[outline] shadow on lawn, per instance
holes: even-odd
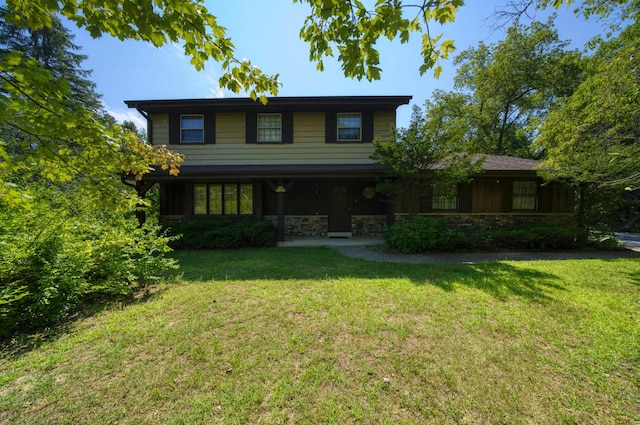
[[[162,284],[140,287],[129,297],[118,297],[111,299],[99,299],[89,300],[53,326],[45,328],[27,329],[0,340],[0,358],[10,358],[15,359],[45,344],[50,343],[75,330],[75,325],[78,321],[96,316],[105,311],[116,309],[122,309],[127,306],[135,304],[141,304],[155,300],[163,294],[170,286]]]
[[[515,265],[502,262],[491,262],[471,264],[424,264],[378,263],[346,257],[328,248],[279,248],[275,249],[224,251],[180,251],[173,253],[181,265],[181,275],[175,278],[182,281],[259,280],[297,280],[308,279],[319,280],[344,278],[355,279],[405,279],[416,285],[434,285],[445,291],[454,291],[459,287],[475,288],[501,300],[516,296],[536,301],[552,300],[548,294],[549,290],[564,290],[559,278],[555,275],[521,265]]]

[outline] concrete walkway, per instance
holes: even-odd
[[[634,233],[625,233],[619,232],[621,233],[614,233],[617,239],[625,244],[627,248],[636,251],[640,252],[640,234]]]
[[[427,263],[464,263],[469,264],[482,262],[501,261],[567,260],[574,259],[593,259],[640,258],[640,235],[625,234],[619,239],[626,243],[629,249],[618,251],[582,250],[538,252],[533,251],[521,252],[476,252],[454,253],[405,254],[385,252],[382,246],[383,242],[381,238],[292,238],[286,241],[277,243],[279,247],[329,247],[346,256],[377,262],[410,263],[416,264]]]

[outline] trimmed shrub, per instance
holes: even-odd
[[[552,223],[539,223],[537,224],[523,225],[516,227],[487,231],[493,240],[492,244],[495,248],[512,249],[529,249],[548,250],[574,248],[578,246],[578,242],[579,229],[574,226],[570,226]]]
[[[276,231],[271,221],[248,218],[216,218],[211,220],[201,221],[192,221],[172,224],[166,227],[169,235],[180,237],[170,242],[170,246],[175,249],[186,250],[246,248],[253,247],[268,247],[276,245]]]
[[[448,229],[442,220],[435,218],[418,216],[413,218],[410,222],[402,224],[396,223],[391,226],[384,229],[383,236],[386,247],[391,250],[399,251],[406,254],[424,252],[436,249],[441,246],[446,246],[455,235],[452,229]]]
[[[396,223],[384,230],[383,235],[387,249],[407,253],[421,253],[431,251],[479,250],[516,249],[531,249],[544,250],[577,248],[583,239],[579,227],[553,223],[539,223],[495,230],[481,229],[468,229],[462,230],[449,227],[443,220],[433,217],[416,216],[408,223]]]

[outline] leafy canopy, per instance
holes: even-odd
[[[549,179],[561,179],[572,183],[581,193],[580,213],[585,225],[590,219],[589,214],[592,209],[607,209],[611,192],[618,193],[622,190],[637,188],[640,184],[640,66],[640,26],[637,13],[630,24],[616,38],[600,43],[596,53],[586,61],[585,77],[573,94],[551,110],[540,131],[536,146],[545,152],[546,158],[542,165],[542,174]]]
[[[426,114],[419,106],[414,106],[409,128],[394,129],[389,139],[374,139],[375,150],[371,157],[376,164],[384,168],[394,178],[381,181],[377,188],[381,192],[392,198],[402,197],[410,212],[416,212],[419,201],[419,194],[430,184],[437,182],[457,183],[468,179],[480,170],[484,157],[464,152],[455,134],[450,133],[450,128],[438,124],[438,120],[433,119],[433,110],[427,109]]]

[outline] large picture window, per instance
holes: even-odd
[[[352,141],[362,141],[362,114],[358,113],[337,113],[337,140],[349,142]]]
[[[204,143],[204,115],[182,115],[180,118],[180,143]]]
[[[257,114],[257,142],[282,142],[282,118],[281,114]]]
[[[457,210],[457,184],[453,183],[435,182],[432,187],[432,196],[431,198],[432,210]]]
[[[513,185],[512,210],[536,210],[537,188],[537,181],[524,181],[514,180]]]
[[[194,214],[199,215],[253,215],[253,184],[219,184],[194,184]]]

